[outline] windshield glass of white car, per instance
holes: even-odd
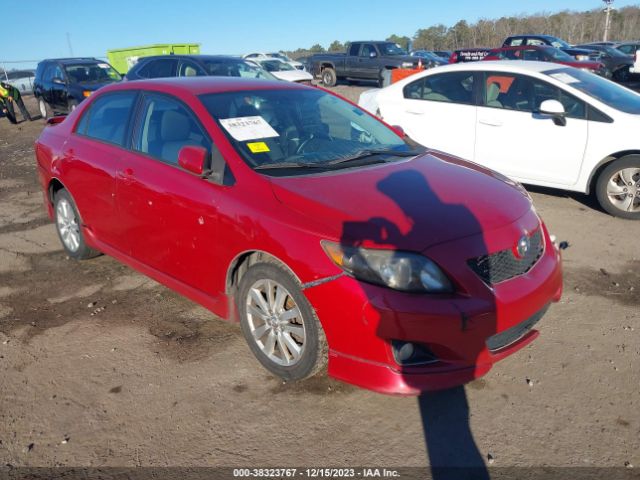
[[[564,68],[546,72],[550,76],[587,94],[613,108],[626,113],[636,114],[640,114],[640,95],[631,90],[591,73],[576,69]]]

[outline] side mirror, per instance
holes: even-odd
[[[207,150],[205,148],[197,146],[185,146],[179,151],[178,158],[178,163],[184,170],[202,177],[205,171],[205,166],[208,154]]]
[[[370,58],[374,58],[377,57],[377,53],[375,51],[371,51],[373,52],[370,52],[369,56]]]
[[[65,84],[64,80],[58,77],[56,77],[51,81],[55,84],[63,85]]]
[[[539,113],[545,115],[553,117],[555,124],[561,126],[566,126],[566,119],[565,117],[566,113],[563,105],[557,100],[549,99],[542,102],[539,109]]]

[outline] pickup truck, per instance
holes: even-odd
[[[319,78],[325,86],[334,86],[338,80],[375,80],[380,87],[384,86],[385,80],[385,71],[400,68],[418,68],[419,58],[410,56],[407,52],[393,42],[379,41],[360,41],[347,44],[347,53],[325,54],[315,54],[308,60],[315,78]]]

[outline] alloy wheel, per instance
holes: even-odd
[[[618,171],[611,176],[607,184],[607,195],[611,204],[622,211],[635,213],[640,211],[640,168],[625,168]]]
[[[80,247],[80,234],[78,221],[74,210],[68,199],[62,198],[57,202],[56,211],[56,224],[61,238],[68,250],[75,253]]]
[[[305,346],[306,335],[304,321],[301,311],[288,290],[278,282],[266,279],[261,279],[253,284],[249,290],[245,303],[249,329],[253,339],[264,355],[271,361],[282,366],[293,366],[301,359]]]

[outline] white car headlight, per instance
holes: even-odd
[[[323,241],[322,245],[328,255],[334,263],[350,275],[362,281],[384,286],[397,290],[409,292],[438,293],[449,293],[454,291],[450,280],[434,262],[423,256],[415,253],[378,249],[369,249],[345,246],[333,242]]]
[[[403,62],[401,66],[403,68],[413,68],[413,65],[415,65],[411,62]]]

